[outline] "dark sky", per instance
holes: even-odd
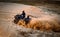
[[[21,1],[19,0],[0,0],[1,1]]]
[[[60,1],[60,0],[0,0],[1,1]]]

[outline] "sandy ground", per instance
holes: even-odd
[[[59,37],[60,36],[60,33],[56,33],[55,35],[54,33],[47,33],[47,32],[45,32],[43,33],[43,32],[35,31],[31,29],[27,29],[17,26],[13,22],[14,17],[16,14],[20,14],[24,9],[26,13],[27,13],[27,15],[32,15],[32,16],[40,17],[40,15],[45,14],[46,15],[46,14],[48,15],[47,13],[44,13],[44,11],[41,9],[34,6],[24,5],[23,4],[16,4],[16,3],[3,3],[3,2],[0,2],[0,37]],[[32,32],[32,35],[31,32]],[[19,30],[21,30],[19,31]],[[21,33],[21,32],[23,32]],[[25,32],[27,32],[25,33]],[[25,31],[25,32],[24,31]],[[32,31],[33,31],[33,32]],[[20,33],[19,33],[20,32]]]

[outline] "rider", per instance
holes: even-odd
[[[27,18],[24,19],[24,20],[26,23],[27,25],[31,19],[31,17],[30,19],[28,15]]]
[[[22,15],[21,13],[22,19],[24,19],[26,15],[24,10],[23,12],[22,10]]]
[[[15,15],[14,19],[15,18],[14,22],[18,23],[17,22],[21,19],[24,19],[26,14],[25,15],[25,10],[24,12],[23,10],[21,15],[16,14],[18,15]]]

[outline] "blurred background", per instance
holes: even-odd
[[[48,18],[51,16],[51,17],[55,17],[54,19],[56,18],[60,22],[60,0],[0,0],[0,37],[60,37],[60,33],[54,33],[54,32],[48,33],[48,32],[39,32],[39,31],[29,30],[29,29],[26,29],[19,26],[16,26],[17,25],[12,22],[14,20],[14,16],[19,13],[20,14],[21,11],[23,10],[25,10],[26,12],[28,12],[27,14],[31,14],[32,16],[37,16],[37,17],[40,16],[40,13],[43,12],[43,14],[46,13],[47,15],[46,16],[50,15]],[[55,15],[54,13],[58,13]],[[52,15],[54,14],[54,16],[51,16]],[[45,15],[43,16],[44,17]],[[52,13],[50,14],[50,13]],[[46,20],[45,18],[44,18]],[[56,17],[55,17],[56,16]],[[40,17],[41,18],[41,17]],[[60,24],[60,23],[59,23]],[[25,31],[26,30],[26,31]]]
[[[60,0],[0,0],[0,2],[9,2],[20,3],[32,5],[34,5],[39,4],[37,5],[42,4],[48,3],[51,4],[60,4]]]

